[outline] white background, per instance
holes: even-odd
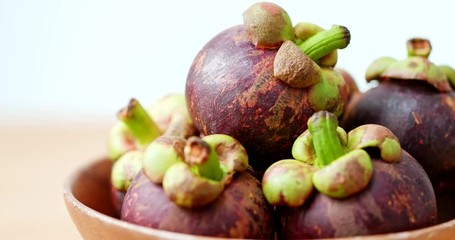
[[[193,58],[206,42],[219,32],[234,25],[242,24],[242,14],[254,1],[181,1],[165,0],[161,1],[143,0],[138,1],[98,0],[0,0],[0,119],[5,121],[20,122],[67,120],[113,120],[117,111],[132,97],[136,97],[146,105],[165,93],[172,92],[183,92],[187,73]],[[433,46],[431,58],[435,63],[455,66],[454,48],[455,38],[455,8],[451,1],[413,1],[409,0],[355,1],[342,0],[334,1],[307,0],[303,1],[274,1],[288,12],[294,24],[301,21],[312,22],[329,29],[332,24],[344,25],[350,29],[352,37],[350,46],[339,52],[338,67],[348,70],[356,79],[361,89],[365,90],[372,86],[365,83],[363,76],[367,66],[378,57],[387,55],[400,59],[406,58],[405,40],[416,36],[429,38]]]

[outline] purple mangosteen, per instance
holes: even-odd
[[[143,152],[150,143],[157,140],[161,136],[184,138],[197,134],[197,132],[189,116],[187,109],[184,94],[167,94],[160,98],[150,106],[148,110],[144,109],[140,103],[134,98],[129,101],[128,106],[121,110],[118,114],[118,120],[111,130],[109,138],[109,158],[114,161],[111,173],[111,196],[113,205],[119,214],[123,202],[124,196],[132,180],[142,167]]]
[[[242,145],[235,139],[227,135],[217,134],[203,137],[191,137],[182,145],[180,140],[168,138],[158,146],[157,140],[151,143],[145,152],[142,171],[137,174],[127,191],[121,213],[121,219],[128,222],[157,229],[189,234],[230,238],[273,239],[275,232],[273,217],[273,208],[265,199],[262,193],[260,181],[255,177],[252,169],[248,165],[248,156]]]
[[[288,157],[293,141],[307,128],[306,123],[309,117],[316,111],[325,110],[332,112],[339,116],[343,110],[348,98],[347,87],[343,78],[334,68],[337,61],[337,49],[345,48],[351,39],[349,29],[335,24],[328,31],[312,23],[298,23],[293,27],[290,19],[285,10],[273,3],[261,2],[251,6],[243,14],[244,24],[230,28],[220,33],[208,42],[196,56],[188,73],[186,85],[186,94],[189,111],[194,123],[200,132],[206,135],[220,133],[229,135],[239,140],[245,147],[250,157],[250,164],[257,170],[263,170],[273,162],[284,157]]]
[[[414,38],[407,41],[408,53],[408,58],[401,62],[389,57],[383,57],[378,59],[370,65],[366,73],[366,81],[378,80],[379,84],[362,94],[349,105],[343,119],[343,126],[347,129],[351,129],[359,125],[371,123],[383,125],[393,131],[401,143],[403,148],[413,156],[421,164],[428,174],[431,180],[438,199],[438,206],[442,217],[441,221],[455,218],[454,200],[455,196],[455,109],[455,71],[447,66],[437,66],[428,60],[432,48],[428,39]]]
[[[406,231],[434,225],[437,219],[437,212],[435,196],[431,183],[426,173],[416,160],[400,147],[400,143],[390,130],[382,126],[374,124],[361,125],[348,133],[338,126],[337,117],[330,112],[322,111],[314,114],[308,121],[308,129],[299,136],[293,146],[292,152],[294,159],[285,159],[272,164],[266,171],[263,177],[262,184],[264,194],[269,203],[276,206],[278,222],[277,232],[280,239],[303,239],[347,237]]]

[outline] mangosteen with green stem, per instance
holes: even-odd
[[[388,128],[374,124],[362,125],[347,133],[338,126],[337,116],[326,111],[321,111],[315,113],[308,121],[308,129],[299,136],[293,146],[292,152],[294,159],[281,160],[271,165],[264,174],[262,184],[264,195],[271,204],[277,206],[278,230],[279,239],[300,239],[345,237],[405,231],[426,227],[435,224],[437,219],[436,200],[430,180],[424,170],[411,155],[401,149],[399,141]]]
[[[158,121],[156,124],[150,115],[135,98],[131,99],[126,107],[119,111],[117,116],[119,120],[117,124],[112,129],[110,137],[110,152],[111,159],[115,160],[111,172],[111,194],[114,207],[119,214],[125,193],[136,173],[142,169],[142,163],[145,159],[150,158],[144,151],[151,143],[156,141],[155,145],[160,144],[166,138],[170,138],[171,141],[182,142],[182,138],[195,133],[195,129],[191,122],[187,112],[184,96],[180,94],[170,94],[161,98],[152,105],[150,109],[153,114]]]
[[[167,148],[169,152],[164,152],[156,148],[154,164],[159,166],[153,166],[151,161],[143,165],[143,170],[138,173],[127,191],[121,213],[121,219],[128,222],[157,229],[189,234],[230,238],[272,239],[274,235],[273,212],[272,206],[268,204],[262,193],[260,183],[248,165],[248,156],[242,145],[232,137],[222,134],[216,134],[203,137],[191,137],[182,145],[174,145]],[[152,171],[146,170],[151,167]]]
[[[217,133],[227,134],[239,140],[247,150],[251,160],[250,164],[257,170],[263,170],[276,160],[288,157],[294,140],[307,128],[306,121],[315,111],[328,110],[339,116],[342,112],[347,99],[347,88],[341,75],[333,69],[337,60],[336,50],[344,48],[350,43],[350,31],[343,26],[333,25],[328,31],[309,23],[301,23],[293,27],[290,18],[282,8],[272,3],[262,2],[251,6],[243,14],[244,24],[230,28],[222,32],[209,41],[196,56],[188,73],[186,84],[186,95],[190,116],[200,132],[207,135]]]
[[[455,73],[453,69],[447,66],[437,66],[428,59],[432,48],[428,39],[414,38],[407,41],[408,58],[401,61],[396,60],[390,57],[382,57],[373,62],[366,71],[366,81],[378,80],[379,84],[365,92],[349,105],[343,119],[343,124],[346,129],[351,129],[362,124],[373,123],[385,126],[393,131],[400,141],[403,148],[416,158],[429,175],[436,193],[440,210],[441,221],[455,218],[455,209],[453,205],[455,198],[455,144],[455,93],[453,89],[455,85]]]
[[[111,171],[111,200],[115,210],[119,215],[126,191],[135,175],[140,171],[142,167],[143,151],[151,142],[161,135],[161,131],[142,106],[137,100],[133,98],[129,102],[127,106],[119,111],[117,115],[119,121],[115,124],[111,130],[109,138],[109,158],[114,161]]]

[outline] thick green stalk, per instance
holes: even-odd
[[[145,110],[137,100],[133,98],[130,101],[127,107],[121,110],[118,114],[118,118],[123,122],[124,122],[135,139],[137,139],[140,144],[144,146],[148,144],[162,134],[158,127]]]
[[[343,155],[347,153],[346,148],[342,145],[337,132],[338,123],[337,119],[335,115],[329,112],[325,111],[321,111],[314,114],[308,121],[308,128],[312,136],[313,140],[313,144],[316,155],[316,159],[319,169],[330,164],[330,163]]]
[[[350,32],[346,27],[338,25],[333,25],[331,29],[322,31],[310,37],[298,45],[301,50],[309,57],[314,61],[317,62],[324,56],[337,49],[342,49],[348,46],[350,39]]]
[[[218,156],[215,150],[210,147],[206,142],[201,139],[197,137],[190,137],[187,141],[187,143],[184,149],[185,158],[185,162],[189,164],[194,172],[201,176],[212,180],[219,181],[224,177],[224,172],[221,167]]]

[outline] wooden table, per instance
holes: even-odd
[[[0,121],[0,180],[0,239],[82,239],[72,222],[64,204],[62,192],[64,182],[69,175],[79,167],[105,154],[107,134],[112,123],[92,122],[40,122],[31,124],[25,123],[5,123]]]

